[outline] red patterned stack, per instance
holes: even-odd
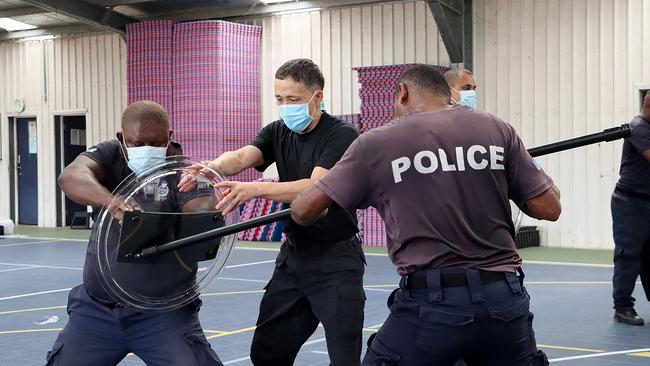
[[[360,85],[361,111],[361,133],[384,125],[394,119],[394,106],[396,86],[400,75],[413,64],[398,65],[353,68],[357,71]],[[359,227],[363,234],[363,241],[365,245],[374,246],[386,246],[386,233],[384,223],[376,209],[370,208],[357,215],[359,219]],[[433,67],[444,73],[449,68],[438,66]]]
[[[154,100],[164,106],[169,112],[177,141],[183,143],[185,154],[197,160],[213,159],[225,151],[237,149],[253,140],[260,128],[260,49],[261,27],[218,21],[193,22],[176,24],[170,20],[130,24],[127,29],[128,65],[128,102],[146,99]],[[260,173],[250,169],[232,179],[244,181],[252,181],[261,177]]]
[[[174,22],[165,20],[127,24],[127,83],[128,103],[141,100],[152,100],[163,106],[171,116],[173,112],[173,36]]]
[[[185,144],[187,154],[196,159],[213,159],[225,151],[238,149],[253,140],[260,127],[260,83],[259,50],[261,35],[260,27],[217,21],[203,21],[179,24],[174,28],[174,126],[178,139]],[[260,173],[250,169],[231,179],[243,181],[251,181],[261,177]]]

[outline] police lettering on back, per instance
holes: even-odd
[[[504,147],[491,145],[487,147],[480,145],[472,145],[465,151],[464,146],[455,147],[455,163],[449,159],[446,151],[442,148],[437,149],[437,156],[434,151],[428,150],[424,150],[417,153],[412,159],[406,156],[395,159],[391,163],[394,180],[395,184],[402,182],[402,174],[413,168],[420,174],[431,174],[437,171],[448,172],[465,171],[466,169],[479,170],[483,170],[488,168],[491,170],[505,170],[504,161]]]

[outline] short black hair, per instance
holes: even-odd
[[[323,90],[325,85],[325,81],[322,73],[319,67],[311,59],[293,59],[283,64],[277,71],[275,75],[275,79],[284,80],[290,78],[295,81],[304,84],[309,90],[319,89]]]
[[[445,78],[441,72],[429,65],[417,64],[403,72],[400,77],[398,83],[406,84],[408,86],[421,88],[423,90],[444,97],[450,97],[450,88]]]

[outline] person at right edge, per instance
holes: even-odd
[[[630,121],[631,137],[624,140],[620,173],[620,178],[612,195],[611,206],[613,225],[613,236],[615,244],[613,285],[614,321],[632,325],[644,325],[644,319],[639,316],[634,307],[635,299],[632,295],[637,278],[641,275],[647,298],[650,302],[650,142],[650,93],[646,93],[642,113]]]
[[[430,65],[417,65],[402,73],[397,86],[395,108],[398,119],[395,123],[366,132],[353,142],[340,161],[310,189],[300,194],[292,203],[292,217],[297,223],[306,225],[321,216],[333,204],[349,209],[375,207],[385,221],[389,256],[402,277],[398,287],[388,298],[390,314],[378,332],[370,338],[363,366],[397,365],[402,366],[449,366],[462,358],[469,366],[528,366],[549,365],[546,355],[537,348],[532,325],[533,315],[529,312],[530,298],[523,285],[522,260],[516,250],[509,198],[529,215],[537,219],[558,220],[561,210],[558,189],[529,154],[512,126],[493,115],[461,106],[449,106],[450,90],[443,76]]]

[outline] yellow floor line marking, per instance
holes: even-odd
[[[594,349],[582,348],[572,347],[560,346],[541,344],[537,344],[537,347],[542,348],[554,349],[563,350],[575,351],[580,352],[597,353],[606,352],[603,350]]]
[[[252,327],[245,328],[232,331],[226,332],[219,334],[213,335],[206,338],[208,339],[212,339],[227,336],[231,335],[236,334],[247,332],[256,329],[256,326],[252,326]]]
[[[43,328],[41,329],[34,329],[18,330],[14,330],[0,331],[0,334],[22,334],[26,333],[43,332],[60,331],[64,328]]]
[[[650,352],[640,352],[642,353],[638,353],[628,354],[628,356],[645,357],[646,357],[650,358]]]
[[[379,329],[369,328],[363,328],[363,331],[374,333],[376,333],[378,330]]]
[[[204,329],[203,331],[206,333],[212,333],[221,334],[226,333],[228,332],[216,330]]]
[[[8,311],[4,311],[0,312],[0,315],[14,314],[18,313],[29,312],[40,311],[49,310],[60,309],[64,309],[67,307],[65,306],[52,306],[50,307],[35,308],[25,309],[21,309]]]

